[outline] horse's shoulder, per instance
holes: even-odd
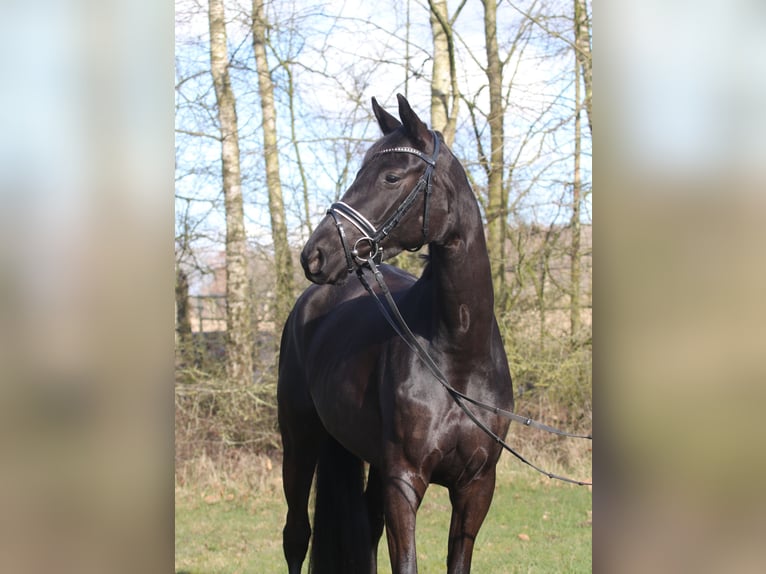
[[[400,268],[392,265],[382,264],[380,269],[387,283],[392,289],[395,287],[402,288],[406,288],[414,284],[418,280],[415,276]]]
[[[355,304],[356,300],[364,300],[369,296],[355,276],[349,276],[348,280],[341,284],[329,285],[319,285],[313,284],[307,287],[297,300],[293,309],[293,320],[296,324],[304,325],[318,318],[328,319],[338,315],[333,311],[338,311],[351,305],[356,313],[363,310]],[[379,268],[389,289],[397,296],[409,291],[417,282],[417,278],[400,268],[385,264],[381,264]],[[363,307],[366,312],[368,306],[377,312],[377,308],[371,304]],[[367,278],[371,285],[376,284],[371,278]]]
[[[297,300],[294,308],[294,312],[301,316],[305,321],[327,313],[331,309],[350,297],[349,284],[337,285],[322,285],[312,284],[304,290]]]

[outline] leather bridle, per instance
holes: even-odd
[[[383,253],[381,243],[399,223],[412,206],[422,191],[424,195],[422,238],[421,246],[408,250],[415,251],[419,249],[427,242],[429,215],[429,200],[431,195],[433,174],[440,149],[440,141],[435,132],[431,131],[434,143],[433,155],[429,157],[413,147],[396,147],[384,149],[375,153],[373,157],[389,153],[406,153],[417,156],[426,163],[426,169],[413,189],[392,214],[377,228],[360,212],[343,201],[334,202],[327,212],[334,220],[345,255],[348,272],[351,273],[371,260],[381,261]],[[342,224],[341,216],[363,235],[350,246]],[[365,243],[369,244],[369,253],[365,256],[360,255],[359,248]]]

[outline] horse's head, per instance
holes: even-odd
[[[332,205],[327,215],[308,240],[301,254],[301,263],[308,279],[318,284],[342,282],[350,272],[370,258],[385,254],[386,258],[400,253],[403,249],[415,250],[439,237],[447,217],[447,196],[438,189],[436,174],[440,148],[440,136],[429,130],[414,112],[405,98],[398,94],[400,121],[380,107],[373,97],[372,102],[373,111],[384,135],[367,152],[355,179],[339,202]]]

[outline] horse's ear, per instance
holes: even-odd
[[[399,106],[399,114],[406,132],[410,139],[424,149],[427,143],[431,141],[432,137],[425,123],[421,121],[417,114],[413,111],[406,98],[402,94],[397,94]]]
[[[372,99],[372,106],[374,114],[384,135],[386,135],[396,130],[402,125],[400,121],[383,109],[378,103],[374,96]]]

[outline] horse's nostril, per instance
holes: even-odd
[[[323,266],[324,262],[324,257],[322,252],[318,248],[308,259],[306,267],[308,271],[311,275],[317,275],[321,270]]]

